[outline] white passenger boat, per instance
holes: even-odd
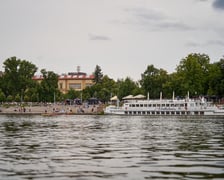
[[[104,113],[107,114],[131,115],[203,115],[207,116],[212,115],[217,116],[221,115],[224,116],[224,109],[215,105],[211,102],[207,102],[205,98],[201,98],[196,100],[187,98],[188,99],[176,100],[178,99],[174,99],[166,100],[168,99],[148,100],[130,100],[124,101],[123,105],[122,107],[114,106],[111,105],[105,108]]]

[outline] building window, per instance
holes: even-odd
[[[71,83],[73,84],[69,84],[69,89],[81,89],[81,83]]]
[[[59,86],[60,89],[64,88],[63,87],[63,83],[60,83]]]

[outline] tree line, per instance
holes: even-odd
[[[165,70],[161,68],[157,68],[152,65],[148,65],[145,71],[141,75],[141,79],[138,81],[134,81],[129,77],[122,79],[115,80],[106,75],[103,74],[100,66],[96,65],[94,72],[93,71],[95,84],[81,91],[76,91],[71,89],[65,94],[61,93],[58,88],[58,75],[52,71],[48,71],[42,68],[41,73],[44,79],[39,83],[32,79],[38,69],[36,65],[26,60],[23,60],[13,57],[6,59],[3,64],[4,71],[0,77],[0,102],[10,102],[14,101],[19,102],[45,102],[62,101],[66,99],[71,99],[80,98],[84,101],[92,97],[94,97],[106,102],[109,101],[112,96],[117,95],[119,99],[130,94],[134,95],[141,94],[145,95],[149,94],[151,99],[159,98],[160,92],[163,92],[163,97],[168,98],[172,97],[173,92],[180,97],[185,97],[188,91],[192,97],[205,96],[211,97],[216,99],[220,99],[224,97],[224,60],[222,57],[218,62],[210,63],[209,55],[196,53],[191,53],[180,61],[175,72],[169,73]]]

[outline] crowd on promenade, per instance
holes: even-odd
[[[78,105],[66,105],[62,103],[41,103],[37,104],[29,103],[25,105],[18,104],[10,105],[4,105],[0,106],[0,114],[35,114],[54,113],[60,113],[79,114],[98,114],[102,113],[104,105],[102,104],[96,104],[90,105],[86,104]]]

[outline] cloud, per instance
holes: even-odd
[[[215,0],[213,3],[213,7],[217,9],[224,10],[224,0]]]
[[[193,41],[188,41],[186,44],[187,47],[197,47],[202,45],[197,42]]]
[[[88,37],[89,35],[89,40],[96,41],[106,41],[111,40],[109,37],[100,35],[89,34]]]
[[[191,30],[194,28],[188,25],[183,22],[165,15],[161,12],[157,10],[153,9],[139,8],[134,8],[132,9],[126,9],[127,12],[132,12],[134,19],[130,20],[130,22],[144,26],[148,29],[152,30],[153,31],[159,31],[170,30],[179,31],[179,30],[183,31],[187,30]]]
[[[188,41],[185,45],[189,47],[198,47],[213,46],[224,46],[224,41],[218,40],[209,40],[205,42],[201,43],[203,42],[197,42],[193,40],[189,40],[191,41]]]
[[[211,40],[206,43],[209,45],[213,45],[224,46],[224,41],[218,40]]]

